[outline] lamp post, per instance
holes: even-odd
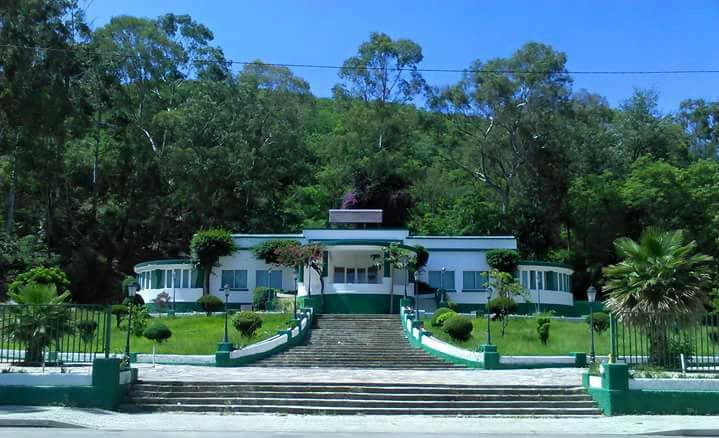
[[[444,287],[444,278],[446,270],[446,267],[442,267],[441,270],[441,275],[440,290],[442,295],[440,298],[440,302],[444,302],[446,293]]]
[[[491,318],[490,316],[489,303],[494,289],[491,285],[487,287],[487,294],[486,317],[487,322],[486,335],[486,345],[491,345],[491,333],[490,322]]]
[[[175,292],[176,286],[176,272],[173,268],[172,273],[172,309],[173,315],[175,314],[176,310],[175,298],[176,294]]]
[[[126,338],[125,353],[125,357],[129,365],[130,355],[130,336],[132,325],[132,313],[133,305],[136,293],[138,289],[138,284],[134,282],[127,286],[128,295],[130,299],[128,317],[128,324]]]
[[[592,284],[587,290],[588,303],[590,315],[590,324],[591,342],[590,359],[593,364],[596,360],[595,349],[594,331],[593,318],[593,308],[592,303],[594,303],[596,298],[596,288]]]
[[[298,289],[297,276],[296,271],[293,275],[294,290],[293,311],[294,319],[297,319],[297,301]]]
[[[228,302],[230,293],[230,289],[228,284],[224,284],[223,290],[225,295],[225,315],[224,336],[223,341],[225,344],[229,343],[228,332]]]
[[[404,293],[404,297],[406,300],[407,296],[407,292],[408,274],[408,263],[409,259],[406,255],[401,258],[402,265],[405,272]]]

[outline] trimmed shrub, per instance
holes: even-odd
[[[490,300],[488,304],[488,308],[490,313],[496,314],[499,319],[502,319],[508,315],[516,312],[518,308],[517,304],[512,298],[506,297],[497,297]]]
[[[111,306],[111,312],[116,318],[116,327],[118,328],[120,327],[120,323],[123,318],[128,315],[129,309],[127,305],[121,304],[116,304]]]
[[[431,321],[431,325],[436,327],[440,326],[437,321],[440,316],[445,313],[451,312],[452,313],[457,313],[452,310],[448,308],[444,307],[436,310],[433,314]]]
[[[197,305],[206,312],[207,316],[211,316],[212,313],[222,310],[224,308],[224,304],[222,300],[218,297],[214,295],[204,295],[196,300]]]
[[[453,339],[460,340],[466,340],[470,338],[473,327],[472,321],[466,317],[458,314],[454,314],[445,321],[443,328]]]
[[[446,312],[437,317],[437,326],[444,326],[445,322],[450,318],[457,314],[456,312],[452,311],[450,312]]]
[[[268,303],[271,302],[276,295],[277,292],[276,289],[267,287],[256,287],[253,291],[253,310],[268,310]]]
[[[59,295],[68,290],[70,282],[65,272],[58,268],[52,267],[35,267],[16,276],[13,282],[8,286],[8,293],[19,293],[20,289],[29,284],[33,284],[54,285]]]
[[[667,340],[666,362],[665,366],[670,369],[681,369],[681,355],[685,355],[685,362],[690,356],[694,355],[694,346],[689,339],[678,337],[673,337]]]
[[[540,341],[543,345],[547,344],[549,339],[550,331],[551,318],[547,315],[537,316],[536,322],[537,320],[537,332],[539,336]]]
[[[170,329],[162,322],[156,320],[147,326],[143,332],[143,336],[148,339],[158,344],[163,342],[171,337],[172,333]]]
[[[455,302],[451,301],[448,301],[447,303],[447,307],[453,311],[456,312],[458,311],[458,306]]]
[[[155,305],[158,312],[162,312],[169,306],[171,297],[167,292],[163,291],[156,296],[153,301]]]
[[[78,330],[80,338],[82,339],[83,343],[87,344],[91,342],[94,338],[95,332],[98,326],[97,321],[91,320],[82,320],[77,322],[76,326]]]
[[[248,338],[252,337],[258,328],[259,329],[262,325],[262,319],[255,312],[243,311],[234,315],[232,319],[232,323],[234,327],[243,337]]]
[[[489,266],[502,272],[513,273],[516,269],[520,259],[519,255],[516,251],[507,249],[495,249],[487,251],[486,256],[487,262]]]
[[[607,330],[609,327],[609,315],[605,312],[595,312],[590,316],[586,316],[586,322],[588,325],[592,323],[592,319],[593,321],[594,331],[600,334]]]

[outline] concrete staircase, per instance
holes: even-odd
[[[206,412],[229,413],[328,414],[367,414],[400,415],[408,414],[470,416],[500,415],[515,416],[529,416],[600,415],[599,411],[591,399],[582,388],[562,386],[479,386],[465,385],[341,383],[257,383],[204,382],[145,382],[133,385],[126,402],[120,409],[126,412]]]
[[[265,367],[319,367],[352,368],[416,369],[450,368],[459,366],[439,359],[417,348],[412,348],[404,335],[399,316],[395,315],[320,315],[315,320],[315,325],[306,344],[295,347],[257,362],[252,366]]]

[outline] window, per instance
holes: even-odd
[[[334,270],[334,283],[345,283],[345,271],[344,267],[335,267]]]
[[[256,270],[256,287],[270,287],[278,289],[282,289],[282,271],[276,270],[271,271],[263,270]],[[270,273],[271,278],[268,279],[268,272],[272,272]]]
[[[451,291],[455,290],[454,278],[455,272],[453,271],[444,271],[444,279],[442,279],[442,271],[429,271],[429,283],[430,287],[437,289],[443,288]]]
[[[485,273],[482,271],[463,271],[463,290],[474,291],[484,289],[488,280]],[[445,274],[445,281],[446,279],[446,272]]]
[[[559,290],[558,285],[557,277],[558,273],[551,271],[547,271],[546,274],[546,289],[554,291]]]
[[[164,287],[167,288],[171,288],[172,277],[171,270],[165,270],[163,271],[164,279]]]
[[[538,271],[537,274],[537,288],[541,290],[544,289],[543,284],[543,274],[545,274],[541,271]]]
[[[530,289],[536,289],[536,271],[530,271]]]
[[[353,268],[347,268],[346,271],[346,283],[355,283],[355,269]]]
[[[222,288],[227,284],[231,290],[247,290],[247,270],[222,270],[221,287]],[[265,280],[266,282],[266,275]]]
[[[526,271],[521,271],[521,283],[522,285],[525,289],[529,287],[528,272]]]
[[[184,288],[188,288],[190,287],[189,274],[190,271],[187,269],[183,269],[182,272],[182,287]]]
[[[174,272],[174,286],[175,288],[179,288],[183,286],[181,286],[181,282],[182,276],[181,269],[175,269]]]
[[[357,283],[367,283],[367,270],[364,268],[357,268]]]
[[[367,268],[367,282],[371,284],[375,284],[379,282],[378,271],[377,267],[371,267]]]

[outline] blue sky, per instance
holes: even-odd
[[[215,35],[215,43],[221,46],[229,59],[245,61],[258,59],[274,63],[339,65],[355,53],[358,46],[373,31],[385,32],[394,38],[410,38],[422,46],[424,55],[423,68],[465,68],[474,60],[508,56],[525,42],[536,41],[547,43],[568,55],[568,70],[626,70],[719,69],[719,0],[593,1],[498,1],[312,0],[193,0],[92,0],[87,8],[87,17],[94,27],[105,25],[112,16],[125,14],[138,16],[155,17],[165,13],[188,14],[211,29]],[[574,76],[574,89],[585,88],[606,97],[611,105],[618,105],[632,94],[634,87],[654,89],[660,94],[660,109],[665,112],[675,112],[681,100],[688,98],[719,99],[719,74],[667,76]],[[298,68],[293,72],[309,81],[314,95],[329,96],[331,87],[338,81],[336,71]],[[424,76],[433,86],[454,83],[460,75],[429,73]]]

